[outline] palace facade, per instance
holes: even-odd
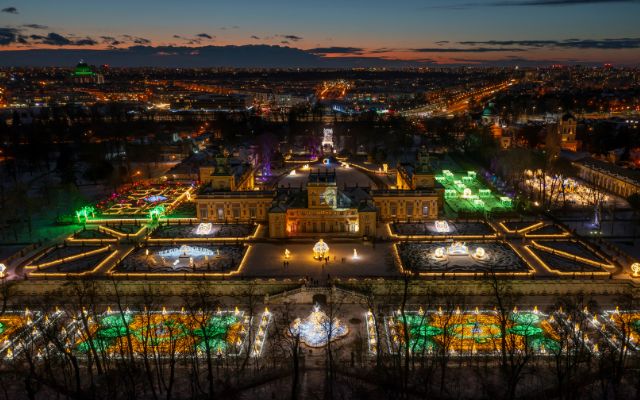
[[[305,187],[281,187],[271,190],[258,190],[255,186],[255,171],[250,165],[238,163],[223,157],[217,158],[214,166],[200,167],[200,180],[202,185],[195,199],[197,206],[197,218],[201,221],[220,222],[256,222],[268,225],[269,236],[273,238],[302,237],[315,237],[319,234],[331,236],[358,237],[375,235],[377,222],[394,221],[424,221],[437,219],[442,205],[442,190],[438,189],[425,152],[419,155],[416,165],[404,165],[398,168],[397,188],[373,190],[369,187],[339,185],[339,176],[335,170],[324,168],[310,170]]]

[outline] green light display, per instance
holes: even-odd
[[[435,180],[444,185],[444,197],[447,203],[455,212],[464,211],[486,211],[507,210],[512,208],[512,201],[509,197],[497,195],[479,181],[475,171],[467,171],[466,174],[454,173],[449,170],[443,170],[441,174],[435,176]]]
[[[79,222],[84,222],[88,221],[91,216],[92,219],[95,215],[95,211],[94,207],[90,206],[86,206],[76,211],[75,214],[78,221]]]

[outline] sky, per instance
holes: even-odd
[[[36,49],[125,49],[134,46],[160,47],[165,54],[165,46],[190,47],[263,44],[295,48],[322,57],[369,58],[379,60],[407,60],[430,64],[449,64],[578,63],[626,65],[640,65],[640,0],[341,0],[310,1],[306,0],[231,1],[225,0],[56,0],[0,0],[0,52]]]

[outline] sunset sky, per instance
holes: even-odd
[[[210,46],[264,44],[294,47],[328,57],[374,57],[442,63],[473,63],[525,60],[543,63],[566,62],[609,63],[631,65],[640,64],[640,1],[568,0],[452,0],[448,1],[434,0],[342,0],[309,1],[305,0],[234,1],[218,0],[99,0],[24,0],[9,2],[0,0],[0,50],[20,50],[38,48],[78,48],[89,49],[126,48],[132,46]]]

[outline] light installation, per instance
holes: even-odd
[[[329,252],[329,246],[322,240],[324,239],[320,239],[313,247],[313,257],[316,259],[323,259],[328,256]]]
[[[450,232],[450,228],[448,222],[443,220],[439,220],[435,221],[435,228],[437,232],[442,233],[446,233]]]
[[[152,195],[145,198],[143,199],[147,202],[152,203],[162,202],[167,200],[167,197],[160,195]]]
[[[351,257],[355,260],[359,259],[360,258],[356,249],[354,247],[353,252],[353,256]]]
[[[636,262],[637,263],[633,263],[630,268],[631,268],[633,278],[634,277],[640,277],[640,263]]]
[[[467,245],[463,242],[453,242],[447,249],[447,254],[450,255],[469,255],[469,250]]]
[[[196,235],[209,235],[212,231],[213,227],[213,223],[201,223],[197,226],[196,231]]]
[[[290,171],[289,175],[292,176],[296,176],[297,174],[295,169],[294,169]]]
[[[0,278],[5,278],[5,272],[7,268],[5,264],[4,263],[0,263]]]
[[[325,312],[321,311],[319,304],[316,304],[309,315],[303,319],[298,318],[293,321],[288,329],[291,336],[298,336],[302,342],[311,347],[324,347],[331,341],[340,339],[348,334],[348,327],[336,318],[330,319]]]
[[[216,253],[212,250],[206,248],[187,245],[182,245],[182,246],[161,251],[158,252],[158,255],[162,257],[181,258],[191,257],[195,257],[214,256]]]
[[[157,220],[162,216],[165,214],[165,208],[163,205],[159,205],[152,208],[149,212],[149,218],[152,220]]]
[[[498,353],[502,334],[501,323],[505,323],[505,332],[509,346],[513,346],[515,350],[522,351],[527,347],[539,353],[556,353],[561,351],[558,334],[553,324],[553,316],[547,316],[535,310],[526,312],[513,311],[506,322],[502,321],[496,312],[480,310],[462,312],[458,307],[454,314],[445,313],[441,310],[428,312],[420,311],[395,312],[393,316],[387,318],[386,325],[391,352],[400,352],[407,344],[410,352],[431,352],[436,349],[446,347],[451,354]],[[408,331],[409,342],[405,344],[405,331]]]
[[[79,222],[86,221],[90,218],[88,217],[94,217],[95,213],[95,208],[90,206],[86,206],[75,212],[76,216],[76,217]]]

